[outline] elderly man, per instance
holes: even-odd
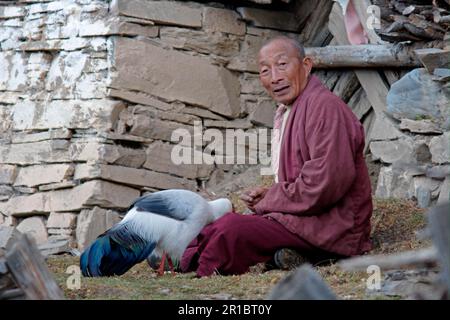
[[[277,37],[265,44],[259,52],[259,66],[261,83],[278,105],[274,123],[274,136],[272,140],[272,166],[275,171],[275,183],[269,188],[258,187],[244,192],[241,198],[254,213],[250,215],[229,213],[205,228],[186,250],[181,261],[181,268],[184,272],[195,271],[198,277],[215,274],[239,274],[247,272],[251,265],[274,260],[276,265],[283,267],[283,251],[289,248],[305,257],[342,257],[358,255],[370,250],[370,219],[372,211],[371,189],[368,172],[363,156],[364,144],[364,134],[363,127],[346,104],[322,85],[317,77],[311,75],[312,60],[305,56],[303,46],[288,37]]]

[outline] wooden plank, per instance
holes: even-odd
[[[18,288],[14,288],[14,289],[5,290],[1,292],[0,293],[0,300],[21,299],[25,299],[24,291]]]
[[[305,48],[305,53],[312,58],[314,67],[317,68],[376,68],[399,67],[420,67],[421,63],[408,49],[389,44],[390,45],[348,45]]]
[[[336,296],[320,276],[311,265],[305,264],[279,282],[268,295],[267,299],[272,300],[337,300]]]
[[[360,87],[353,95],[350,99],[347,104],[351,108],[353,112],[358,118],[360,120],[368,113],[371,107],[371,105],[367,98],[367,96],[363,88]]]
[[[373,107],[376,113],[379,114],[383,113],[387,111],[387,105],[386,98],[389,91],[385,83],[377,71],[365,70],[355,70],[355,72],[361,85],[366,92],[368,99]]]
[[[450,203],[445,203],[435,207],[430,210],[428,215],[428,219],[432,236],[433,242],[436,247],[438,251],[438,257],[442,266],[442,273],[447,287],[447,291],[450,296]]]
[[[34,241],[30,240],[27,235],[23,235],[20,239],[13,244],[11,248],[6,254],[6,259],[7,265],[17,284],[25,293],[28,299],[60,300],[64,298],[63,294],[50,272]]]
[[[418,49],[414,51],[423,65],[428,71],[428,72],[433,73],[435,68],[450,68],[450,50],[444,50],[433,48],[427,49]]]
[[[293,5],[294,5],[293,12],[295,15],[298,22],[299,30],[303,30],[304,26],[305,27],[308,20],[317,7],[317,1],[315,0],[304,0],[302,1],[295,1]]]
[[[326,0],[314,0],[315,7],[301,32],[301,36],[304,46],[319,47],[324,46],[330,32],[328,31],[327,23],[332,6],[332,1]],[[317,10],[318,7],[321,10]]]
[[[354,70],[362,86],[366,92],[368,98],[377,114],[385,112],[387,108],[386,103],[386,98],[388,91],[388,89],[377,71],[367,70]],[[330,13],[329,28],[337,42],[341,45],[350,45],[349,41],[347,38],[343,15],[341,10],[339,4],[335,3],[332,10],[331,15]]]
[[[343,71],[342,74],[333,90],[333,93],[342,99],[343,101],[348,102],[358,88],[359,84],[358,80],[354,72],[352,71]]]
[[[398,70],[392,70],[387,69],[383,70],[383,71],[388,82],[391,87],[393,83],[397,82],[400,78],[399,72],[396,71]]]
[[[385,254],[362,256],[341,260],[338,264],[344,271],[365,271],[370,265],[376,265],[382,269],[395,269],[407,266],[427,266],[436,264],[439,256],[435,247],[430,247],[424,249],[407,251],[391,255],[383,255]]]
[[[333,91],[339,79],[341,72],[342,71],[334,70],[320,69],[322,70],[314,70],[314,75],[318,77],[325,86],[331,91]]]
[[[281,11],[267,10],[255,8],[247,7],[238,7],[236,10],[238,11],[244,21],[245,21],[256,27],[270,28],[274,29],[287,31],[298,32],[299,27],[297,18],[293,13],[286,11]]]

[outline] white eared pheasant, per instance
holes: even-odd
[[[153,251],[156,256],[166,252],[173,261],[180,261],[182,255],[187,246],[200,232],[204,226],[214,221],[226,213],[232,211],[232,203],[227,199],[223,198],[212,201],[208,201],[196,193],[187,190],[171,189],[142,196],[134,201],[123,220],[101,235],[81,254],[80,265],[83,275],[89,277],[121,275],[128,271],[131,267],[147,258]],[[164,258],[159,272],[162,272],[164,265]]]

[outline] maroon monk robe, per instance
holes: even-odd
[[[322,85],[319,79],[312,76],[303,92],[296,100],[289,115],[284,132],[280,154],[279,182],[272,185],[264,197],[255,207],[256,213],[276,220],[286,228],[315,246],[327,251],[347,256],[361,254],[371,249],[370,236],[370,219],[372,211],[371,186],[363,154],[365,144],[363,127],[359,121],[346,104]]]
[[[324,87],[316,77],[311,77],[305,89],[293,105],[286,124],[280,155],[279,182],[273,185],[262,200],[256,206],[257,215],[242,215],[235,213],[229,213],[203,229],[184,252],[181,262],[182,272],[196,271],[197,276],[208,276],[216,272],[223,274],[240,274],[246,272],[251,265],[267,261],[281,248],[294,248],[304,255],[312,257],[327,257],[330,252],[346,256],[360,254],[370,249],[370,219],[372,208],[370,184],[367,169],[363,158],[364,140],[363,128],[351,111],[341,100]]]

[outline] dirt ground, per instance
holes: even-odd
[[[97,278],[81,278],[81,289],[70,290],[67,284],[71,282],[70,273],[66,273],[70,265],[78,266],[79,258],[66,255],[49,257],[47,261],[50,269],[54,274],[57,281],[64,290],[65,296],[70,299],[153,299],[177,300],[192,299],[219,299],[223,300],[234,299],[264,299],[277,282],[288,275],[288,271],[273,270],[265,272],[260,271],[256,268],[248,273],[240,276],[215,276],[199,279],[194,277],[194,273],[172,275],[168,273],[161,277],[157,277],[155,272],[149,268],[145,262],[137,265],[124,275],[119,277]],[[413,202],[401,200],[380,200],[374,199],[374,213],[372,218],[374,250],[370,254],[381,253],[390,253],[423,247],[429,245],[428,241],[424,242],[416,239],[415,232],[425,227],[425,210],[417,208]],[[365,273],[343,272],[336,264],[327,266],[316,266],[317,270],[340,299],[394,299],[399,297],[388,297],[366,294],[366,280],[369,275]]]

